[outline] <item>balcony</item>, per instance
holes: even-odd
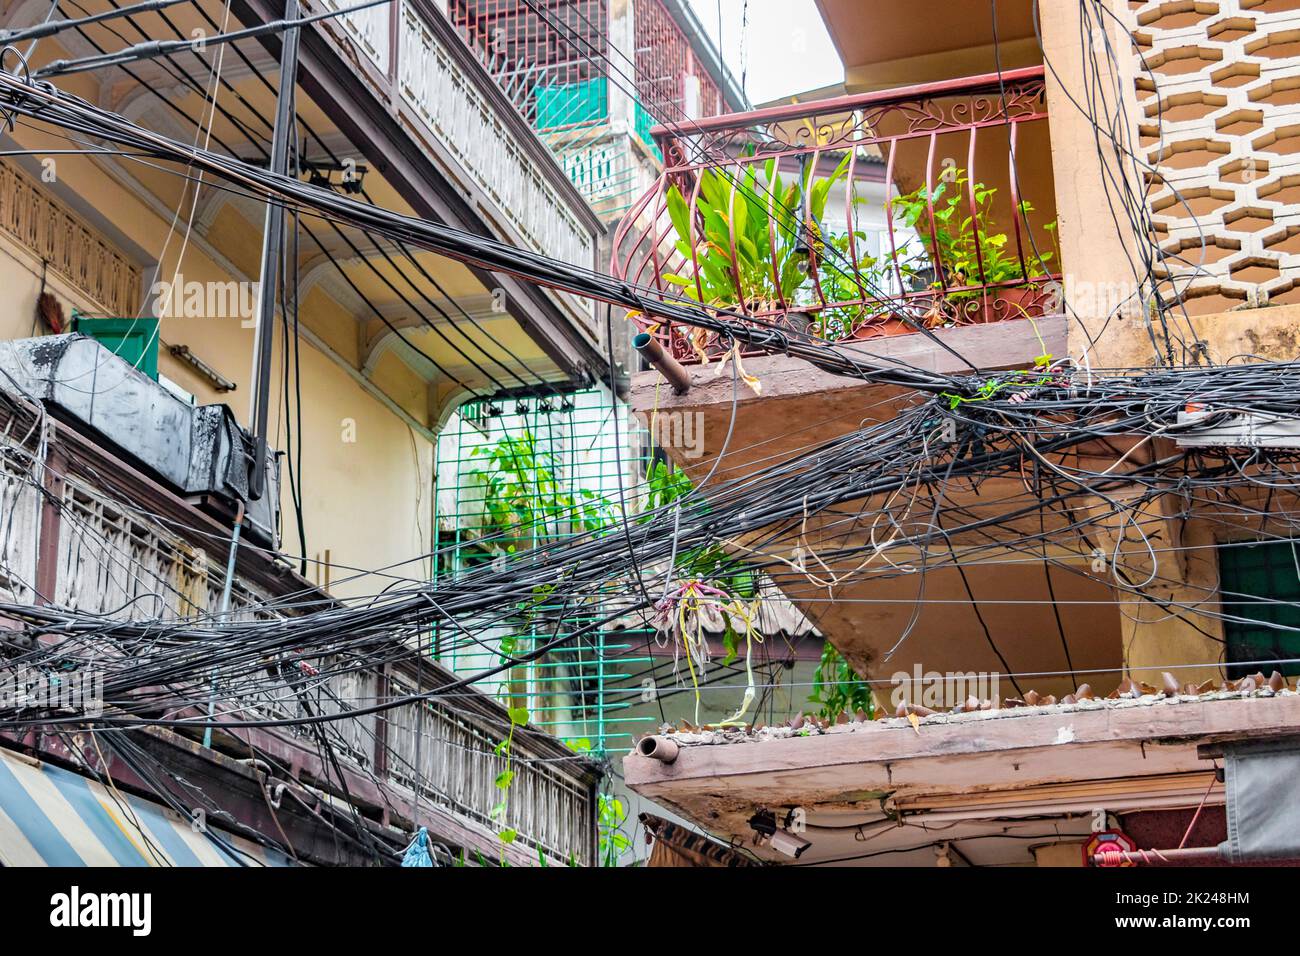
[[[352,656],[295,654],[293,660],[217,667],[201,685],[183,678],[107,701],[109,711],[127,704],[148,715],[201,720],[211,712],[219,725],[246,720],[286,721],[278,727],[143,729],[134,738],[164,764],[189,780],[203,780],[223,818],[293,842],[306,862],[327,865],[370,863],[372,858],[337,840],[322,818],[360,821],[382,845],[397,846],[420,826],[470,858],[520,865],[595,860],[598,769],[544,733],[528,733],[515,742],[511,767],[518,781],[506,806],[495,783],[508,763],[499,746],[512,725],[508,710],[489,696],[471,691],[328,721],[316,728],[297,722],[316,714],[343,715],[397,698],[410,698],[452,682],[453,674],[394,635],[384,665],[362,653]],[[7,515],[0,536],[0,601],[12,605],[42,605],[96,615],[105,621],[273,619],[337,603],[258,545],[252,525],[230,564],[229,513],[240,490],[227,485],[188,495],[185,476],[199,464],[227,460],[191,442],[180,402],[125,361],[86,339],[64,336],[6,343],[0,350],[0,367],[11,384],[21,378],[26,397],[10,389],[0,423],[0,489]],[[134,653],[110,635],[66,642],[67,671],[93,672],[96,663]],[[10,723],[0,733],[0,745],[23,745],[45,757],[77,764],[77,756],[53,738]],[[0,687],[28,663],[12,640],[15,621],[0,618]],[[88,390],[63,391],[57,383],[78,377],[78,360],[98,370],[93,417],[76,404]],[[129,430],[116,424],[133,409],[136,429],[147,436],[172,431],[172,441],[128,446]],[[151,788],[116,761],[110,771],[119,783],[149,795]],[[291,796],[279,809],[278,823],[266,816],[265,791],[277,788]],[[255,751],[265,778],[250,777],[246,764]],[[505,825],[518,834],[508,847],[496,835]],[[42,381],[52,385],[39,396],[44,409],[29,401]],[[220,699],[215,711],[194,702]]]
[[[493,214],[501,216],[525,247],[583,265],[594,260],[595,238],[574,207],[575,195],[556,184],[563,181],[553,163],[539,164],[520,119],[509,103],[496,96],[497,89],[466,50],[446,18],[434,5],[415,2],[375,7],[339,16],[336,31],[344,34],[355,52],[355,69],[399,103],[399,109],[416,138],[432,139],[457,163],[458,171],[494,202]],[[350,5],[339,0],[317,0],[324,9],[339,10]]]
[[[579,191],[603,220],[615,222],[658,175],[659,162],[650,133],[657,116],[675,120],[685,116],[713,115],[738,106],[742,97],[721,71],[715,52],[707,46],[688,6],[674,0],[631,0],[622,4],[601,0],[574,0],[540,5],[522,0],[448,0],[448,16],[470,50],[549,149]]]
[[[665,298],[690,300],[835,341],[868,340],[933,329],[1036,318],[1060,312],[1059,266],[1043,68],[1030,68],[699,120],[686,135],[660,126],[652,131],[666,164],[654,187],[635,202],[616,230],[613,270],[618,277],[655,290]],[[642,330],[658,336],[682,362],[705,361],[723,351],[713,338],[650,316],[636,317]]]
[[[484,225],[496,238],[582,266],[595,265],[601,224],[553,156],[433,0],[411,0],[344,14],[318,24],[304,40],[302,59],[305,88],[338,124],[416,209],[481,232]],[[522,300],[534,296],[553,301],[589,344],[598,338],[591,305],[566,294],[513,291]],[[251,0],[244,5],[246,23],[277,18],[276,3]],[[308,0],[304,13],[344,9],[344,0]],[[431,182],[427,167],[432,167],[445,182]]]
[[[398,26],[397,64],[393,67],[401,100],[452,156],[478,188],[495,200],[496,211],[507,219],[526,247],[581,265],[594,261],[595,237],[574,208],[576,195],[558,186],[564,179],[553,162],[540,164],[531,146],[537,142],[520,127],[518,114],[489,94],[497,88],[470,65],[475,64],[447,22],[437,11],[423,11],[419,4],[401,5]]]
[[[615,270],[625,281],[654,289],[660,297],[698,303],[822,338],[850,357],[956,374],[1032,368],[1045,355],[1060,359],[1070,353],[1061,300],[1055,189],[1043,67],[1031,67],[702,120],[688,131],[654,130],[665,157],[664,176],[630,211],[616,232]],[[1032,578],[1011,562],[974,568],[926,567],[926,606],[912,622],[917,580],[886,562],[862,572],[847,555],[874,540],[872,523],[851,516],[885,512],[891,505],[877,496],[847,503],[843,511],[808,517],[796,544],[778,549],[780,560],[796,568],[820,554],[837,581],[830,603],[824,582],[796,573],[781,576],[777,585],[860,674],[879,680],[912,667],[998,671],[1001,662],[985,645],[981,621],[953,608],[971,589],[985,602],[1009,593],[1036,606],[1009,603],[982,614],[1004,654],[1027,672],[1059,669],[1059,648],[1038,638],[1057,629],[1048,600],[1077,603],[1080,637],[1070,648],[1078,668],[1107,667],[1120,657],[1119,623],[1103,583],[1041,569]],[[653,306],[635,320],[688,366],[689,391],[673,395],[653,370],[633,377],[632,406],[645,415],[681,416],[696,423],[700,453],[665,449],[694,482],[723,481],[779,465],[916,401],[905,389],[830,374],[792,356],[772,354],[744,360],[747,389],[702,364],[725,355],[732,344],[654,316]],[[1023,492],[1019,479],[996,478],[971,488],[948,488],[946,501],[978,512]],[[911,636],[891,657],[898,633]],[[1044,682],[1039,692],[1068,693]]]

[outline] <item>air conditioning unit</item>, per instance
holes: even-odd
[[[18,387],[29,399],[40,401],[63,419],[108,442],[114,450],[186,498],[227,521],[239,501],[245,503],[246,531],[258,543],[274,550],[279,548],[280,507],[279,453],[267,451],[267,487],[260,500],[249,499],[249,473],[255,446],[252,436],[238,425],[229,407],[223,404],[198,406],[187,403],[91,337],[78,334],[59,335],[0,342],[0,367],[7,375],[0,388]]]

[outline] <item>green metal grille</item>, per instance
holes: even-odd
[[[539,130],[551,131],[608,121],[608,82],[606,78],[599,77],[578,82],[555,85],[540,84],[535,88],[536,108],[536,125]]]
[[[619,520],[624,502],[629,511],[636,509],[635,488],[645,473],[644,440],[633,425],[626,404],[612,401],[609,391],[598,388],[559,396],[474,401],[461,407],[440,434],[437,449],[435,525],[436,577],[456,575],[480,563],[508,561],[527,549],[554,543]],[[587,741],[593,753],[624,753],[653,717],[629,715],[635,701],[612,691],[648,667],[646,632],[591,630],[532,663],[507,672],[493,689],[508,706],[528,706],[531,724],[565,739]],[[596,594],[581,608],[544,603],[538,611],[483,623],[472,629],[479,643],[468,640],[464,632],[446,628],[434,637],[435,655],[456,673],[474,673],[498,664],[503,653],[521,653],[607,615],[609,606]]]
[[[1228,674],[1233,679],[1268,668],[1246,662],[1300,658],[1300,634],[1279,628],[1300,629],[1300,543],[1292,540],[1248,545],[1230,544],[1218,550],[1222,593],[1231,617],[1224,622]],[[1300,664],[1278,664],[1276,668],[1289,677],[1300,674]]]

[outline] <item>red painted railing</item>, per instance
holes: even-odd
[[[653,131],[666,162],[657,183],[631,207],[615,232],[614,275],[675,300],[691,300],[836,340],[908,333],[919,328],[978,323],[1053,313],[1059,303],[1059,255],[1055,241],[1042,67],[714,117]],[[693,361],[720,350],[716,340],[644,314],[635,318],[642,328],[662,338],[680,360]]]
[[[448,0],[447,15],[471,49],[530,123],[547,134],[563,133],[570,128],[608,122],[608,88],[633,94],[643,108],[651,115],[674,122],[692,108],[703,117],[723,112],[728,104],[712,77],[699,61],[683,29],[660,0],[634,0],[632,14],[635,54],[630,63],[610,45],[610,0]]]

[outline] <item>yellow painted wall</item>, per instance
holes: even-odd
[[[378,568],[428,552],[431,535],[433,446],[323,353],[305,342],[301,350],[303,437],[302,471],[308,558],[330,557],[332,590],[341,596],[374,593],[392,579],[346,580],[349,568]],[[189,366],[160,348],[160,371],[204,403],[226,402],[242,423],[248,421],[253,331],[237,318],[166,317],[160,335],[166,343],[181,343],[239,387],[234,393],[219,393]],[[90,158],[62,156],[57,159],[58,186],[79,195],[147,256],[161,256],[169,222],[157,210],[113,179]],[[31,336],[41,273],[41,261],[8,234],[0,233],[0,288],[4,288],[6,308],[0,312],[0,335],[7,339]],[[376,373],[389,392],[422,423],[426,414],[423,385],[396,359],[382,362]],[[186,281],[223,282],[239,278],[227,272],[194,241],[188,243],[180,269]],[[47,288],[60,298],[69,317],[74,307],[97,313],[101,308],[56,273],[48,273]],[[296,556],[299,546],[286,468],[284,475],[282,548]],[[322,331],[337,342],[347,315],[324,315],[327,308],[342,312],[334,301],[320,295],[310,300],[322,316]],[[282,426],[280,340],[277,336],[272,422]],[[28,148],[66,145],[21,128],[18,136]],[[175,234],[170,242],[160,275],[171,278],[181,238]],[[407,564],[394,572],[420,577],[428,568]],[[222,252],[242,264],[248,249]],[[323,573],[309,565],[308,578],[324,581]],[[147,269],[141,283],[147,292],[153,276]],[[304,313],[303,322],[313,325],[312,315]]]

